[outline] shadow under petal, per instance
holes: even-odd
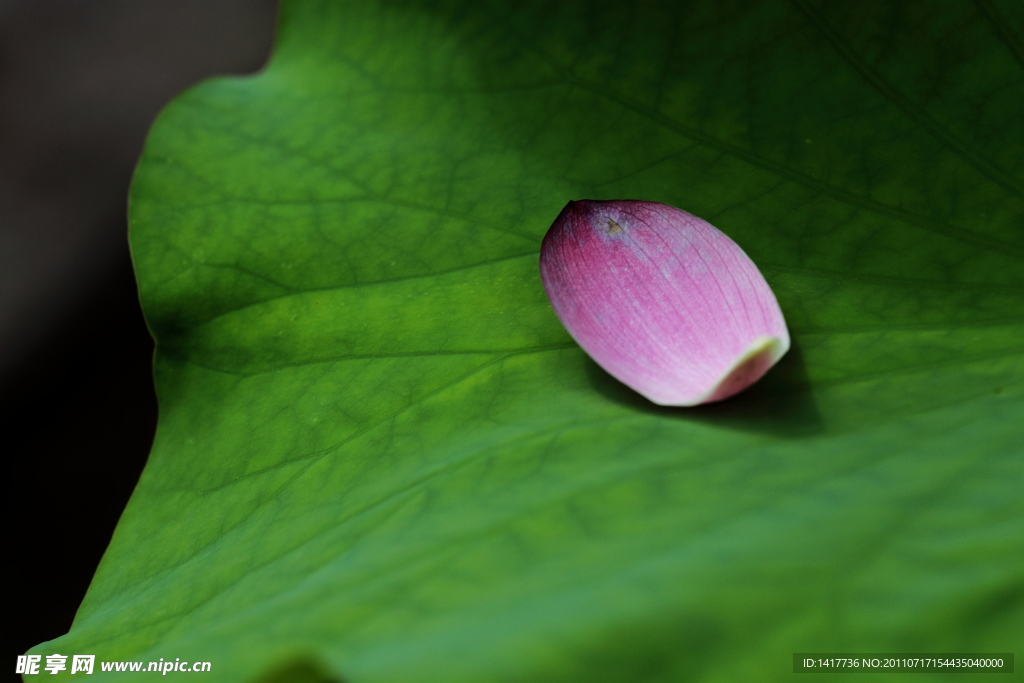
[[[793,437],[814,435],[823,432],[824,424],[814,398],[802,351],[797,340],[793,338],[789,351],[764,377],[747,389],[725,400],[693,407],[673,407],[656,405],[611,376],[591,359],[587,359],[587,369],[590,381],[596,390],[606,398],[636,411],[665,418],[693,421],[730,429],[753,431]]]

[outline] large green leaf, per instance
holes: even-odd
[[[96,653],[100,660],[209,660],[208,680],[487,681],[788,680],[793,651],[1013,651],[1024,632],[1024,520],[1020,437],[1024,406],[1024,53],[1020,3],[1009,0],[934,3],[726,2],[341,2],[298,0],[284,4],[274,58],[256,77],[211,80],[179,96],[153,127],[131,193],[132,242],[145,312],[159,344],[155,363],[162,416],[151,459],[70,633],[36,652]],[[540,239],[566,200],[632,198],[667,202],[704,217],[733,237],[762,267],[787,315],[796,348],[758,386],[728,402],[696,409],[658,409],[608,377],[572,343],[545,300],[536,267]]]

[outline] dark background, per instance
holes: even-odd
[[[15,655],[66,632],[144,465],[156,426],[156,405],[151,372],[152,342],[141,314],[127,245],[126,201],[131,175],[148,129],[161,107],[186,87],[214,74],[254,72],[265,62],[272,40],[277,0],[0,0],[0,422],[0,444],[8,464],[8,558],[16,576],[6,581],[9,628],[14,637],[3,668],[13,676]]]

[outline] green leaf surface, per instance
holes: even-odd
[[[284,3],[273,60],[255,77],[214,79],[189,90],[167,107],[152,130],[131,191],[131,237],[143,305],[157,342],[156,371],[161,417],[151,458],[69,634],[35,648],[38,653],[93,653],[101,660],[207,660],[203,681],[788,681],[794,652],[1019,652],[1024,628],[1024,510],[1021,429],[1024,417],[1024,12],[1014,0],[878,3],[794,2],[452,2],[295,0]],[[731,401],[693,409],[657,408],[609,377],[572,342],[545,299],[536,266],[541,237],[568,199],[660,200],[704,217],[735,239],[764,271],[787,317],[795,348],[761,383]]]

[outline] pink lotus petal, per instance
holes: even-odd
[[[739,246],[709,223],[686,212],[664,204],[642,201],[582,201],[569,201],[545,236],[540,259],[541,280],[557,315],[581,347],[610,374],[657,404],[687,406],[721,400],[740,392],[763,376],[788,350],[791,342],[779,305],[761,273]]]

